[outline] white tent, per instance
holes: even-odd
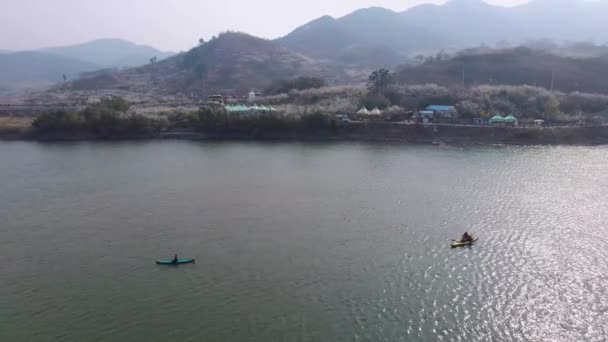
[[[380,115],[382,114],[378,107],[377,107],[375,108],[371,111],[372,116],[373,115]]]
[[[358,114],[369,114],[369,111],[365,106],[361,108],[357,113]]]

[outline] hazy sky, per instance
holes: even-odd
[[[298,26],[323,15],[342,16],[360,8],[380,6],[400,11],[421,3],[442,3],[446,0],[0,0],[0,49],[16,50],[77,43],[99,38],[124,38],[137,43],[151,45],[164,50],[185,50],[195,45],[199,38],[207,38],[227,29],[247,32],[260,37],[275,38],[286,34]],[[511,6],[527,2],[527,0],[487,0],[488,3]]]

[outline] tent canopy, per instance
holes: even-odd
[[[365,106],[361,108],[357,113],[358,114],[369,114],[369,111]]]
[[[505,118],[503,118],[503,117],[499,115],[496,115],[490,119],[490,122],[495,123],[501,123],[505,122]]]

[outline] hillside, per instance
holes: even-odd
[[[400,82],[411,84],[435,83],[439,85],[452,86],[462,85],[463,72],[466,86],[483,84],[526,85],[535,85],[547,88],[552,88],[568,92],[576,91],[598,93],[608,93],[608,84],[605,80],[608,76],[608,58],[595,58],[581,59],[558,56],[525,48],[514,48],[516,49],[492,50],[487,52],[462,54],[453,58],[445,60],[428,60],[419,66],[407,66],[400,68],[397,72],[397,77]]]
[[[377,7],[357,11],[347,16],[337,19],[327,16],[320,18],[301,27],[284,37],[278,39],[275,41],[283,46],[317,58],[322,58],[340,64],[367,66],[383,66],[388,67],[403,63],[406,57],[405,52],[421,47],[433,47],[431,43],[436,44],[443,41],[442,37],[431,34],[422,28],[418,29],[401,20],[398,13]],[[410,35],[413,31],[416,35]]]
[[[11,53],[0,54],[0,82],[5,83],[27,81],[41,81],[58,82],[62,81],[64,73],[69,78],[73,78],[78,76],[82,72],[94,70],[100,67],[92,63],[82,61],[70,58],[39,52],[17,52]]]
[[[187,52],[156,63],[137,68],[120,71],[111,70],[91,74],[79,80],[74,81],[72,85],[74,90],[120,89],[138,92],[154,91],[163,94],[187,94],[197,97],[216,92],[231,94],[244,94],[253,89],[262,89],[271,84],[273,80],[294,78],[300,76],[316,76],[331,81],[341,76],[326,64],[320,63],[311,58],[285,49],[272,42],[241,33],[225,33],[212,40]]]
[[[514,45],[518,45],[525,41],[546,38],[558,40],[584,41],[589,40],[604,42],[608,40],[608,21],[604,20],[608,12],[608,2],[589,2],[582,0],[537,0],[518,6],[509,8],[491,5],[481,0],[452,0],[442,5],[427,4],[416,6],[404,12],[400,13],[380,8],[363,9],[341,18],[324,17],[313,21],[298,28],[289,34],[276,40],[280,45],[317,57],[322,57],[338,63],[344,63],[342,57],[347,49],[358,46],[364,49],[371,45],[384,48],[385,55],[378,50],[377,58],[391,57],[386,62],[395,62],[392,56],[410,56],[420,53],[434,52],[445,49],[459,49],[484,43],[493,45],[499,42],[507,41]],[[365,66],[369,59],[361,59],[358,63]]]
[[[140,45],[124,40],[118,39],[101,39],[79,44],[60,47],[54,47],[41,49],[43,52],[89,62],[104,67],[127,67],[140,66],[149,63],[150,58],[157,56],[158,61],[174,54],[170,52],[163,52],[150,46]]]

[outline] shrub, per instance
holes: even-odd
[[[326,129],[330,127],[330,121],[328,116],[324,114],[318,112],[310,115],[303,116],[301,119],[304,128],[312,129],[315,130]]]
[[[44,133],[59,132],[67,132],[81,129],[84,124],[82,117],[75,112],[57,111],[59,112],[43,113],[37,117],[32,124],[36,131]]]
[[[383,95],[371,94],[371,93],[361,99],[360,106],[361,107],[365,106],[366,108],[370,109],[378,107],[378,108],[383,109],[388,108],[391,104],[391,102]]]
[[[299,77],[292,80],[278,80],[272,83],[269,87],[265,89],[265,93],[270,94],[275,94],[288,93],[293,90],[301,90],[322,88],[326,85],[325,80],[320,78],[310,77]]]
[[[114,97],[102,99],[101,102],[90,106],[80,112],[63,112],[44,113],[37,117],[33,124],[36,131],[41,134],[89,133],[97,136],[108,137],[128,135],[145,134],[159,131],[168,126],[168,121],[160,117],[152,117],[140,114],[128,113],[129,103],[121,98]]]

